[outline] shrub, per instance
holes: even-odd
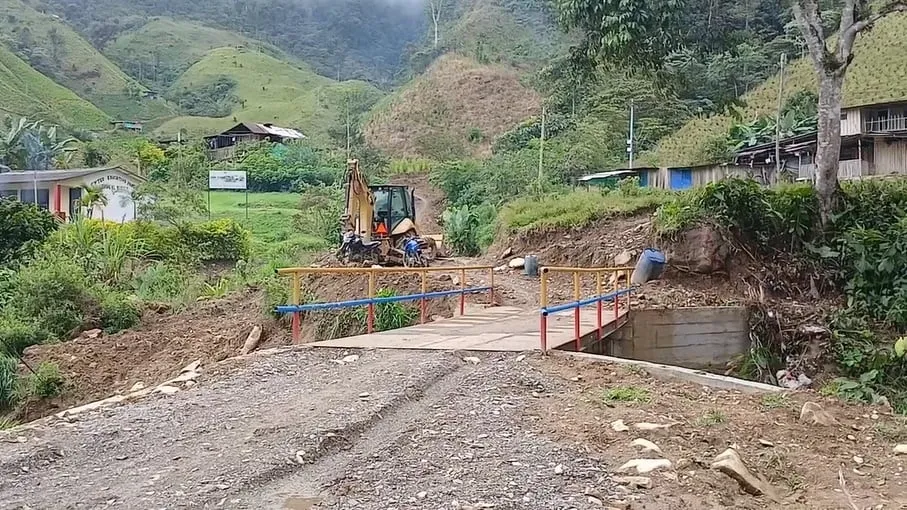
[[[150,265],[135,277],[132,283],[135,293],[141,300],[151,302],[163,302],[179,304],[186,304],[194,300],[200,291],[201,283],[197,277],[191,274],[180,266],[165,262],[157,262]]]
[[[598,219],[623,214],[631,214],[654,209],[669,199],[670,194],[659,190],[641,188],[638,195],[625,196],[619,191],[602,193],[598,191],[576,191],[558,194],[551,194],[540,197],[528,197],[514,200],[503,207],[499,216],[502,225],[510,231],[527,230],[542,230],[550,228],[568,228],[583,227]]]
[[[472,256],[477,255],[480,251],[478,236],[479,220],[475,210],[467,205],[459,207],[446,209],[442,215],[445,232],[445,241],[457,254],[465,256]]]
[[[14,358],[0,353],[0,412],[8,410],[15,406],[19,399],[20,394],[18,376],[18,361]]]
[[[180,241],[192,249],[200,261],[229,261],[233,262],[248,258],[251,252],[250,234],[242,225],[231,219],[220,219],[208,222],[186,226],[180,229]]]
[[[0,312],[0,355],[5,354],[12,356],[21,355],[24,351],[28,347],[46,342],[49,335],[35,322],[9,312],[5,313]]]
[[[115,333],[135,326],[141,320],[141,312],[137,304],[126,295],[119,293],[112,292],[104,295],[101,301],[100,308],[100,320],[102,328],[108,333]]]
[[[0,266],[28,255],[57,228],[57,222],[51,213],[32,204],[23,203],[13,199],[0,197]]]
[[[60,373],[58,365],[54,363],[42,362],[38,367],[35,374],[30,377],[29,393],[39,398],[52,398],[61,394],[65,383],[64,379]]]
[[[414,324],[419,312],[414,308],[403,304],[399,302],[392,302],[390,303],[381,303],[375,306],[375,329],[378,331],[387,331],[410,326]],[[364,324],[367,320],[367,312],[365,308],[356,309],[354,316],[358,321],[359,324]],[[381,289],[376,293],[376,297],[381,298],[392,297],[397,296],[396,290],[390,289]]]
[[[42,257],[34,260],[20,270],[13,283],[13,301],[11,306],[24,317],[31,317],[40,324],[54,337],[62,337],[79,328],[87,317],[91,317],[96,312],[98,302],[94,289],[94,282],[87,276],[83,267],[65,256],[46,254]]]

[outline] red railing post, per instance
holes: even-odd
[[[574,272],[574,297],[576,304],[574,315],[575,351],[580,352],[582,347],[581,342],[581,318],[580,316],[581,312],[579,303],[581,298],[580,281],[580,272]]]
[[[423,271],[421,274],[421,290],[422,296],[420,300],[420,320],[421,324],[425,324],[427,316],[427,304],[425,295],[427,292],[427,272]]]
[[[547,316],[544,312],[540,312],[540,335],[541,349],[543,354],[547,354]]]
[[[461,269],[460,274],[460,301],[459,305],[460,309],[460,314],[461,316],[465,315],[465,303],[466,273],[465,269]]]
[[[367,318],[367,332],[370,334],[374,332],[375,312],[375,303],[370,301],[368,305]],[[375,298],[376,276],[374,269],[369,271],[368,292],[368,297],[371,301]]]

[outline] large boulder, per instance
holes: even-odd
[[[710,225],[702,225],[686,231],[666,251],[667,257],[671,264],[677,266],[684,266],[697,273],[706,274],[726,271],[731,252],[731,247],[716,228]]]

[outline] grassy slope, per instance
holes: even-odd
[[[33,42],[30,51],[41,51],[50,58],[53,53],[49,31],[54,27],[62,40],[58,62],[53,63],[53,79],[114,117],[127,118],[150,119],[167,115],[171,112],[163,101],[137,99],[129,96],[128,89],[135,86],[136,82],[104,56],[66,24],[53,16],[41,13],[20,0],[0,0],[0,32],[13,41],[19,40],[23,30],[27,29]]]
[[[109,119],[105,113],[67,89],[57,84],[34,69],[0,45],[0,108],[0,112],[13,115],[45,120],[67,128],[96,129],[106,129]]]
[[[440,156],[432,152],[438,141],[444,139],[444,147],[453,145],[476,156],[488,154],[493,140],[525,119],[538,114],[540,106],[540,96],[521,83],[519,74],[511,68],[503,65],[482,65],[467,57],[449,54],[440,58],[421,76],[406,85],[374,109],[364,131],[367,141],[397,157]],[[477,130],[484,138],[484,142],[472,143],[467,138],[472,130]]]
[[[262,48],[264,52],[282,59],[289,60],[277,49],[269,45],[255,41],[233,32],[209,27],[189,21],[166,18],[155,18],[136,30],[123,34],[104,48],[104,53],[133,76],[143,78],[146,83],[157,83],[168,85],[213,49],[234,46],[244,46],[250,48]]]
[[[873,30],[861,36],[857,42],[855,52],[856,57],[847,75],[844,94],[845,106],[851,106],[907,99],[907,39],[903,36],[907,31],[907,14],[894,14],[879,22]],[[646,157],[650,162],[663,166],[677,166],[707,163],[703,150],[710,140],[724,136],[734,121],[728,116],[720,115],[713,117],[693,120],[674,134],[661,141],[656,151]],[[776,108],[779,76],[775,76],[744,97],[747,103],[744,118],[750,119],[762,114],[773,114]],[[785,96],[789,97],[799,90],[816,90],[816,82],[814,72],[808,59],[800,59],[792,63],[785,74]]]
[[[162,133],[174,133],[183,128],[191,134],[209,134],[229,127],[238,121],[267,122],[300,129],[316,144],[328,143],[327,129],[339,120],[342,109],[338,108],[347,91],[358,91],[377,97],[382,94],[379,90],[363,82],[354,81],[338,82],[316,74],[308,68],[297,67],[268,55],[245,49],[224,47],[213,50],[186,71],[173,85],[173,89],[194,88],[213,81],[225,74],[238,82],[235,94],[246,101],[246,106],[236,105],[231,116],[220,118],[198,117],[178,117],[167,122],[157,130]]]

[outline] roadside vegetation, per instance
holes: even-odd
[[[900,413],[907,413],[907,339],[902,339],[907,323],[907,226],[903,213],[907,205],[907,182],[900,180],[869,180],[843,184],[842,207],[826,231],[814,228],[818,220],[818,198],[810,185],[790,185],[768,188],[751,181],[730,179],[682,194],[660,208],[657,217],[656,228],[662,236],[675,236],[694,226],[708,224],[720,229],[731,242],[755,256],[788,266],[786,274],[796,274],[840,295],[843,306],[825,318],[831,332],[830,354],[840,375],[825,388],[827,392],[849,400],[872,402],[887,400]],[[784,367],[779,338],[766,337],[754,344],[752,376],[769,379]]]

